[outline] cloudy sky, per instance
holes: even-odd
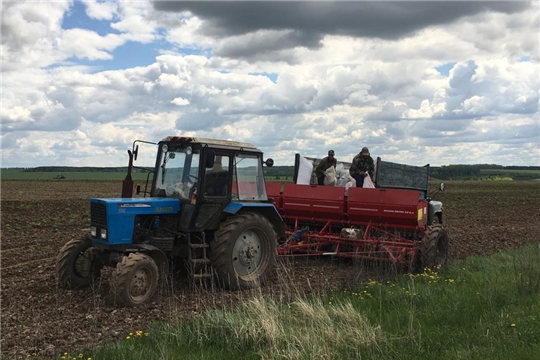
[[[51,165],[80,166],[126,166],[128,149],[134,139],[157,141],[168,135],[196,136],[252,142],[280,165],[293,165],[294,153],[320,157],[333,148],[339,160],[349,161],[364,146],[369,146],[372,156],[413,165],[465,164],[540,165],[540,121],[539,117],[540,57],[539,2],[440,1],[398,2],[338,1],[251,1],[143,2],[61,1],[1,2],[2,74],[1,125],[2,167],[29,167]]]

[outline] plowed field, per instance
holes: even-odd
[[[117,308],[110,302],[108,280],[110,270],[103,270],[102,282],[94,288],[80,291],[64,291],[57,288],[55,274],[55,256],[64,243],[83,234],[83,229],[89,226],[89,197],[119,197],[121,184],[109,181],[87,182],[83,181],[51,180],[47,181],[3,181],[1,188],[1,358],[16,358],[35,353],[44,356],[51,356],[68,350],[88,348],[125,337],[127,333],[147,329],[155,321],[189,317],[195,311],[199,312],[209,308],[224,308],[250,296],[252,292],[231,292],[208,289],[193,289],[183,280],[167,281],[162,284],[158,295],[149,304],[135,308]],[[540,240],[540,182],[449,182],[446,191],[435,196],[444,203],[444,223],[448,230],[451,242],[451,261],[473,255],[486,254]],[[359,278],[377,276],[372,269],[365,269],[351,263],[324,259],[304,260],[282,263],[270,282],[262,291],[265,296],[293,296],[297,292],[304,294],[347,285]]]

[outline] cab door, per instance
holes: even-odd
[[[212,230],[218,228],[223,210],[231,201],[232,161],[232,154],[224,150],[205,150],[204,158],[202,163],[205,165],[201,172],[202,176],[200,193],[197,195],[198,209],[194,226],[199,229]]]

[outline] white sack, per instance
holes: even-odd
[[[327,186],[335,186],[336,184],[336,171],[334,166],[332,166],[325,171],[324,185]]]
[[[309,185],[310,183],[313,170],[313,162],[305,158],[300,156],[299,166],[298,170],[298,174],[296,184],[302,184]]]
[[[336,186],[345,186],[345,185],[349,180],[350,175],[348,170],[344,169],[343,164],[339,163],[336,168]]]
[[[364,177],[363,188],[375,188],[375,186],[371,179],[370,175],[368,173],[368,175]]]

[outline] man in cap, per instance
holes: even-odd
[[[373,180],[374,174],[374,162],[367,147],[363,147],[360,153],[353,158],[352,163],[350,170],[350,174],[356,181],[356,187],[363,187],[364,178],[369,175]]]
[[[334,156],[335,154],[334,150],[329,150],[328,152],[328,156],[322,159],[321,160],[318,165],[315,171],[317,176],[318,181],[318,185],[324,185],[325,173],[326,170],[332,166],[334,166],[335,169],[337,165],[337,161]]]

